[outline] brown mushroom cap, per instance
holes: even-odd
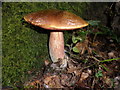
[[[46,29],[55,30],[70,30],[84,27],[88,25],[88,23],[78,16],[72,13],[66,11],[51,9],[53,10],[43,10],[38,12],[32,13],[29,14],[24,17],[24,19],[28,22],[32,24]]]

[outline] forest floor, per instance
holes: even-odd
[[[74,31],[72,37],[66,46],[66,53],[69,58],[68,57],[67,64],[68,64],[66,68],[60,68],[60,62],[56,63],[51,63],[46,60],[45,61],[45,65],[44,65],[42,70],[39,71],[34,73],[34,76],[33,74],[34,70],[28,71],[28,73],[32,76],[29,81],[26,81],[24,85],[28,88],[71,88],[71,89],[75,88],[79,88],[92,89],[90,88],[96,89],[109,88],[113,88],[120,89],[120,43],[116,40],[118,40],[111,32],[108,28],[99,26],[101,27],[95,26],[96,27],[91,26],[85,29],[79,30]],[[89,31],[90,29],[90,33]]]

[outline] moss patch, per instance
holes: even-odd
[[[71,11],[72,12],[80,16],[84,10],[83,7],[84,5],[84,7],[88,4],[84,3],[74,3],[74,4],[65,2],[67,3],[62,2],[58,3],[47,3],[40,2],[35,3],[27,2],[28,3],[22,2],[16,2],[18,3],[12,2],[4,2],[2,6],[2,28],[3,26],[2,34],[3,32],[2,39],[2,46],[3,51],[2,60],[3,70],[2,68],[3,80],[3,86],[15,86],[19,84],[17,83],[22,83],[27,79],[28,75],[27,76],[27,71],[33,69],[33,68],[40,69],[41,65],[43,64],[43,60],[47,59],[51,60],[49,59],[48,48],[48,38],[49,32],[44,32],[44,29],[39,28],[31,25],[24,21],[23,16],[31,12],[34,12],[40,10],[53,8]],[[65,41],[66,43],[69,37],[70,39],[70,33],[66,32],[65,33]]]

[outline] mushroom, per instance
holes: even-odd
[[[37,12],[31,13],[25,16],[24,19],[28,22],[32,24],[48,30],[51,30],[50,34],[49,43],[49,51],[51,59],[53,62],[57,62],[60,57],[60,60],[64,59],[65,55],[64,50],[64,42],[63,31],[66,30],[71,30],[80,28],[84,27],[88,25],[88,23],[78,16],[74,14],[67,11],[60,10],[54,9],[49,9],[47,10],[42,10]]]

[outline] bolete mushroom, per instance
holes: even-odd
[[[64,42],[63,31],[66,30],[71,30],[80,28],[84,27],[88,25],[88,23],[78,16],[74,14],[67,11],[58,10],[54,9],[49,9],[51,10],[42,10],[37,12],[31,13],[25,16],[24,19],[28,22],[32,24],[48,30],[51,30],[50,34],[49,43],[49,50],[50,56],[53,62],[57,62],[59,58],[64,59],[65,55],[64,50]]]

